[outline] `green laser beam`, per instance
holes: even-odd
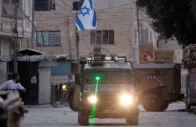
[[[91,112],[92,122],[91,121],[90,126],[94,126],[95,122],[96,106],[96,104],[97,103],[93,104]],[[95,92],[95,96],[97,97],[98,88],[99,82],[100,77],[96,77],[97,80]]]
[[[95,92],[95,97],[97,95],[98,89],[99,80],[97,80]],[[100,78],[99,77],[99,79],[100,79]]]
[[[100,77],[96,77],[96,80],[99,81],[100,79]]]

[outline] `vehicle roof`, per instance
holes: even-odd
[[[88,63],[86,64],[84,69],[132,69],[131,64],[128,62],[117,62],[109,61],[105,61],[104,60],[103,65],[94,66],[93,67],[91,63]]]

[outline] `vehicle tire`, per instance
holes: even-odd
[[[138,115],[136,116],[131,116],[128,118],[126,118],[126,122],[131,125],[138,125],[139,123],[139,116]]]
[[[76,112],[77,110],[77,109],[74,105],[74,96],[72,95],[69,100],[69,106],[72,111]]]
[[[144,109],[147,111],[156,112],[160,110],[161,106],[161,100],[158,95],[154,94],[149,94],[145,95],[145,96],[142,100],[142,104]]]
[[[81,125],[89,125],[89,116],[81,115],[83,114],[78,113],[78,123]]]
[[[168,101],[163,101],[159,111],[163,112],[164,111],[168,108],[169,104]]]

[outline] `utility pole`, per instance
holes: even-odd
[[[68,37],[69,51],[69,55],[71,60],[72,60],[72,56],[71,45],[70,36],[69,32],[70,34],[69,21],[69,17],[67,17],[67,24],[68,32],[69,36]]]
[[[35,5],[35,0],[32,0],[32,28],[31,41],[31,48],[34,49],[34,36],[35,28],[34,19]]]
[[[138,31],[137,29],[138,34],[138,38],[139,48],[139,53],[140,63],[141,61],[141,47],[140,34],[140,25],[139,12],[139,8],[136,2],[136,6],[137,20],[137,27]],[[136,1],[137,3],[137,0]]]
[[[141,44],[140,37],[140,27],[139,14],[139,9],[137,5],[137,23],[138,35],[138,40],[139,46]]]
[[[13,41],[14,49],[14,73],[17,73],[17,51],[18,37],[18,27],[17,29],[18,25],[18,22],[17,24],[18,18],[18,12],[19,4],[19,0],[15,0],[15,15],[14,19],[15,17],[14,31],[14,43]]]

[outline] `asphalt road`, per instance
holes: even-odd
[[[37,106],[39,107],[28,108],[29,112],[30,113],[26,114],[24,119],[22,120],[21,127],[80,127],[80,126],[77,122],[77,113],[73,112],[68,108],[52,108],[49,106],[42,107]],[[170,105],[167,111],[154,113],[155,112],[145,112],[141,106],[140,108],[141,110],[139,118],[139,123],[138,127],[195,127],[196,125],[196,115],[185,113],[187,112],[181,112],[177,110],[182,109],[184,109],[185,105],[184,103],[176,103]],[[95,122],[95,127],[101,126],[103,127],[116,126],[122,127],[131,125],[126,124],[125,119],[96,119]]]

